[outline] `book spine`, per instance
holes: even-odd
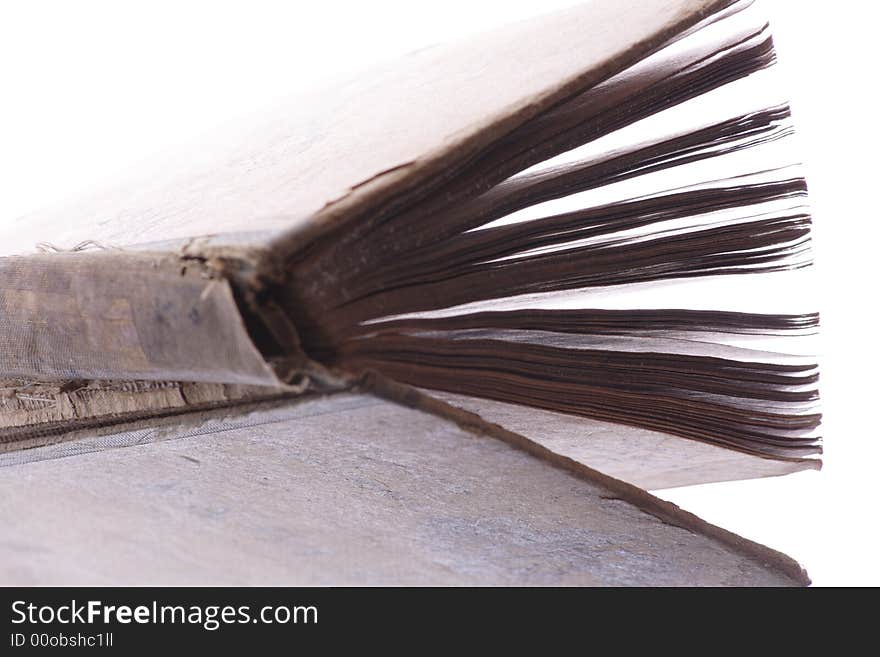
[[[107,250],[0,258],[0,379],[32,381],[80,381],[87,380],[140,381],[170,381],[275,386],[281,383],[250,336],[228,281],[212,273],[205,264],[170,254],[150,254]]]

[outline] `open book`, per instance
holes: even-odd
[[[454,44],[428,48],[301,96],[182,151],[149,163],[116,185],[63,206],[0,224],[0,451],[8,463],[44,458],[57,446],[84,436],[126,435],[179,418],[225,416],[297,398],[368,393],[434,413],[464,425],[480,424],[523,437],[537,454],[583,464],[646,489],[772,475],[819,467],[817,365],[810,351],[819,318],[809,306],[810,223],[804,182],[790,153],[790,111],[773,76],[774,51],[767,26],[751,2],[724,0],[598,1]]]

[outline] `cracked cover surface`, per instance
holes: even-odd
[[[791,585],[804,583],[773,562],[737,550],[709,536],[665,522],[619,498],[618,493],[548,464],[499,440],[465,431],[444,419],[366,396],[337,395],[289,406],[290,415],[266,415],[264,423],[243,428],[217,426],[202,435],[64,458],[0,468],[0,521],[6,529],[0,547],[0,578],[7,584],[158,584],[369,585],[373,584],[670,585]]]

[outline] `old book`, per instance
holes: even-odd
[[[772,78],[774,53],[767,26],[750,2],[723,0],[598,1],[451,45],[428,48],[288,102],[186,150],[149,163],[114,186],[60,207],[0,225],[0,461],[17,469],[25,462],[156,440],[194,425],[256,417],[279,405],[380,397],[434,415],[438,436],[449,423],[501,439],[607,488],[614,477],[646,489],[772,475],[819,467],[817,367],[808,345],[819,324],[799,277],[808,275],[810,228],[805,183],[789,156],[790,111]],[[623,502],[643,510],[660,502],[629,486]],[[721,542],[753,560],[760,553],[724,534]],[[798,569],[774,555],[774,570],[802,582]],[[407,418],[386,409],[400,429],[407,432]],[[687,520],[690,531],[716,532]]]

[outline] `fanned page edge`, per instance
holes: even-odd
[[[387,320],[416,306],[425,311],[503,297],[624,282],[645,283],[671,278],[797,270],[809,265],[810,216],[801,207],[784,214],[708,225],[693,232],[692,252],[680,257],[682,236],[671,232],[644,248],[633,239],[621,240],[620,254],[590,246],[538,257],[486,262],[470,253],[459,272],[434,267],[409,278],[399,276],[401,259],[419,266],[439,240],[443,246],[459,231],[474,230],[480,225],[466,217],[444,222],[443,210],[534,164],[649,115],[769,67],[775,58],[767,27],[744,1],[727,14],[736,19],[704,22],[711,34],[731,28],[716,45],[704,43],[683,62],[675,39],[660,50],[659,71],[639,65],[584,93],[554,107],[516,135],[524,140],[502,139],[466,169],[473,177],[459,176],[420,204],[376,210],[369,223],[333,233],[290,264],[292,274],[274,292],[302,332],[304,348],[323,362],[356,371],[373,368],[407,383],[621,422],[628,422],[690,438],[723,444],[749,453],[797,460],[820,452],[816,363],[766,363],[757,351],[741,362],[731,355],[684,357],[675,366],[677,380],[654,376],[668,354],[661,353],[623,359],[643,367],[628,391],[619,389],[626,375],[607,385],[599,381],[595,365],[613,352],[538,348],[519,344],[514,355],[510,342],[430,340],[403,334],[386,339],[373,335],[369,320]],[[723,181],[734,185],[709,204],[720,208],[745,191],[780,200],[806,196],[804,179],[792,177],[776,187],[756,178],[753,173]],[[619,88],[638,97],[619,122],[603,118],[596,127],[577,111],[597,94],[616,96]],[[575,212],[544,218],[551,234],[570,235],[572,223],[592,218]],[[788,115],[786,106],[774,106],[758,122],[761,132]],[[539,367],[552,367],[553,376],[574,386],[563,391],[536,378]],[[815,322],[815,315],[792,316],[790,326]],[[713,381],[730,377],[732,385],[720,393]],[[734,122],[742,129],[759,115],[745,115]],[[767,316],[751,315],[755,329],[766,326]],[[638,99],[643,89],[655,99],[644,108]],[[678,341],[674,354],[699,345]],[[481,350],[487,358],[462,362]],[[345,335],[356,325],[362,339]],[[613,275],[603,279],[601,267],[609,267]],[[619,403],[627,409],[621,415],[612,410]],[[461,377],[462,366],[471,371],[472,377]],[[509,360],[498,366],[502,350]],[[617,223],[605,218],[612,233]]]

